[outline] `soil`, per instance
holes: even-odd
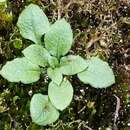
[[[34,3],[40,6],[48,17],[50,22],[55,22],[59,18],[64,18],[71,24],[74,35],[75,42],[70,53],[80,55],[86,58],[93,56],[99,55],[101,59],[107,61],[112,68],[116,77],[116,83],[113,85],[105,89],[95,89],[88,85],[85,85],[79,81],[77,77],[68,77],[74,88],[74,97],[72,102],[69,107],[62,112],[58,121],[51,125],[44,127],[39,126],[31,122],[29,107],[30,100],[33,94],[39,92],[47,94],[47,87],[50,80],[45,77],[47,76],[41,76],[40,80],[36,83],[25,85],[21,83],[11,83],[4,79],[5,78],[0,77],[0,130],[130,130],[130,0],[7,0],[7,6],[3,8],[2,6],[0,9],[0,66],[2,67],[6,62],[22,55],[21,51],[26,47],[32,43],[27,40],[22,38],[16,25],[18,17],[20,13],[25,7],[27,4]]]

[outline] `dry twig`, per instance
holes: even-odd
[[[117,102],[116,105],[116,109],[114,115],[114,130],[118,129],[117,128],[116,124],[117,120],[117,119],[119,116],[120,103],[120,101],[119,96],[118,98],[115,94],[114,97],[116,97]]]

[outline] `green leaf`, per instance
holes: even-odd
[[[48,68],[47,71],[48,76],[50,77],[52,81],[56,83],[58,85],[61,83],[63,78],[60,68],[54,68],[56,69]]]
[[[52,81],[49,85],[48,91],[48,95],[52,103],[57,109],[62,110],[66,108],[71,102],[73,95],[73,89],[70,82],[68,80],[64,79],[63,81],[59,86],[53,82]]]
[[[68,75],[74,75],[86,69],[87,67],[86,59],[85,61],[82,57],[78,56],[71,55],[64,57],[63,57],[60,62],[61,70],[63,74]]]
[[[79,79],[83,82],[87,84],[89,84],[94,87],[97,88],[105,88],[113,84],[114,82],[115,84],[115,78],[112,70],[108,64],[108,63],[103,61],[97,57],[92,57],[91,59],[87,60],[88,68],[84,71],[78,74]]]
[[[72,45],[73,39],[73,34],[71,29],[70,24],[69,24],[64,20],[66,19],[63,19],[56,21],[51,27],[49,31],[45,34],[45,46],[52,55],[57,57],[59,58],[61,56],[65,55],[70,49]]]
[[[52,56],[48,59],[48,60],[50,67],[55,68],[59,66],[59,63],[57,58]]]
[[[39,93],[38,94],[34,94],[31,100],[30,106],[30,110],[32,121],[38,124],[39,125],[40,125],[44,126],[52,123],[56,121],[59,117],[59,113],[57,109],[53,106],[49,100],[47,95],[43,95]]]
[[[21,82],[26,84],[30,83],[35,82],[38,80],[39,80],[40,74],[40,69],[37,65],[33,64],[25,58],[17,58],[11,61],[9,61],[5,64],[0,72],[1,75],[5,78],[11,82],[17,82],[21,81]]]
[[[31,4],[25,8],[20,15],[18,20],[17,25],[19,27],[21,35],[25,38],[31,40],[36,43],[41,43],[41,36],[46,33],[49,29],[50,27],[48,19],[42,10],[38,6],[34,4]]]
[[[31,45],[25,49],[23,51],[24,56],[28,59],[33,63],[41,66],[44,67],[48,65],[48,59],[51,57],[48,51],[40,45],[36,44],[35,45]]]

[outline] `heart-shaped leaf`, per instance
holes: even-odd
[[[57,109],[53,106],[49,100],[47,95],[43,95],[39,93],[38,94],[34,94],[31,100],[30,107],[30,111],[33,122],[38,123],[36,124],[44,126],[52,123],[56,121],[59,117],[59,113]]]
[[[61,83],[63,78],[60,68],[54,68],[56,69],[48,68],[47,71],[48,76],[50,77],[52,81],[56,83],[58,85]]]
[[[86,59],[85,61],[82,57],[78,56],[71,55],[61,58],[60,64],[62,73],[66,75],[74,75],[86,69],[87,67]]]
[[[37,82],[35,81],[39,80],[40,75],[41,71],[39,67],[37,65],[33,64],[25,58],[24,57],[22,58],[17,58],[11,61],[9,61],[5,64],[0,72],[1,75],[8,80],[12,82],[17,82],[21,81],[21,82],[26,84],[28,83]]]
[[[70,103],[72,99],[73,95],[73,89],[70,82],[68,80],[64,79],[62,83],[58,86],[56,83],[52,82],[49,84],[48,93],[48,95],[52,103],[56,108],[60,110],[64,110]]]
[[[115,84],[115,78],[112,70],[108,64],[108,63],[103,61],[97,57],[92,57],[91,59],[87,60],[88,68],[84,71],[78,74],[79,79],[83,82],[87,84],[89,84],[94,87],[97,88],[105,88],[113,84],[114,82]]]
[[[64,55],[68,52],[72,45],[73,39],[73,35],[70,25],[64,20],[66,19],[63,19],[56,21],[51,27],[49,31],[45,34],[45,46],[52,55],[58,57],[59,59],[59,57]]]
[[[36,44],[35,45],[31,45],[25,49],[23,51],[24,56],[28,59],[33,63],[41,66],[44,67],[48,65],[48,58],[49,60],[51,56],[50,55],[48,51],[40,45]]]
[[[43,9],[38,8],[40,7],[34,4],[31,4],[25,8],[20,15],[18,20],[17,25],[19,27],[21,35],[25,38],[31,40],[36,43],[41,43],[41,39],[42,35],[46,33],[49,29],[50,27],[48,19],[42,10]]]

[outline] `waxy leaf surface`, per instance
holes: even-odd
[[[61,83],[63,78],[60,68],[54,68],[56,69],[48,68],[47,71],[48,76],[50,77],[52,81],[56,83],[58,85]]]
[[[57,83],[52,82],[49,84],[48,93],[48,95],[52,103],[57,109],[62,110],[63,110],[71,103],[73,95],[73,89],[71,84],[68,80],[64,79],[62,83],[59,85],[55,84]]]
[[[45,46],[52,55],[58,58],[61,56],[65,55],[70,49],[72,45],[73,39],[73,34],[70,26],[69,23],[66,22],[65,19],[62,19],[57,21],[52,25],[51,25],[50,29],[45,35]]]
[[[115,78],[112,70],[108,64],[108,63],[103,61],[100,59],[96,57],[92,57],[91,59],[87,60],[88,68],[84,71],[78,74],[79,79],[83,82],[87,84],[89,84],[94,87],[97,88],[104,88],[108,87],[114,83],[115,83]]]
[[[38,8],[40,7],[34,4],[31,4],[25,8],[20,15],[18,20],[17,25],[19,28],[20,32],[23,37],[32,41],[35,43],[41,44],[41,39],[42,35],[46,33],[49,29],[50,25],[48,19],[42,10],[43,9]]]
[[[59,117],[59,113],[57,109],[53,106],[49,100],[47,95],[43,95],[39,93],[38,94],[34,94],[31,100],[30,106],[30,110],[32,121],[38,124],[39,125],[40,125],[44,126],[52,123],[56,121]]]
[[[0,72],[1,75],[9,81],[12,82],[18,82],[22,81],[21,82],[26,84],[38,81],[39,80],[41,71],[39,67],[36,65],[32,63],[27,59],[24,57],[22,58],[17,58],[11,61],[9,61],[5,64]]]
[[[82,57],[78,56],[71,55],[61,58],[60,64],[62,73],[66,75],[74,75],[86,69],[87,67],[86,59],[85,61]]]
[[[33,63],[39,65],[43,67],[47,66],[49,63],[48,62],[48,58],[49,60],[51,56],[50,55],[48,51],[40,45],[36,44],[35,45],[31,45],[25,49],[23,51],[24,56],[28,59]]]

